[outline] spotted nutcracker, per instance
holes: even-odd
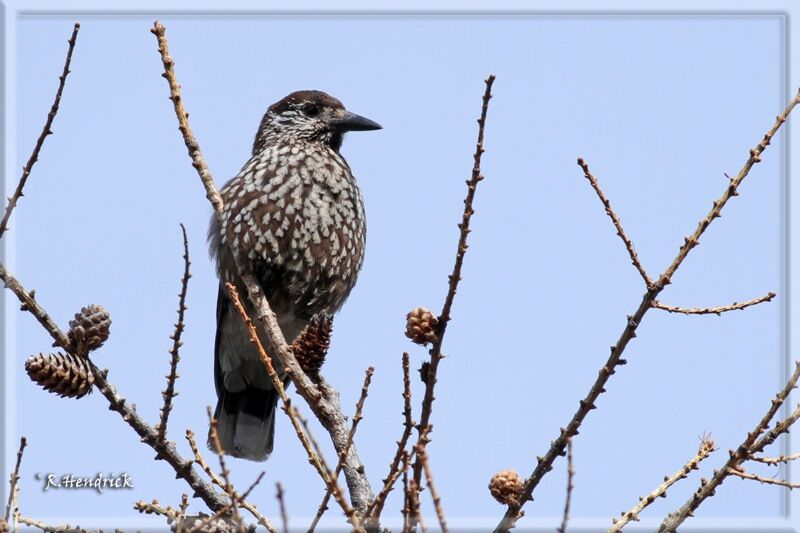
[[[257,461],[264,461],[273,450],[275,410],[278,396],[255,347],[251,343],[243,321],[233,307],[222,284],[230,281],[243,291],[233,259],[234,255],[256,275],[276,315],[285,338],[291,342],[316,313],[332,314],[342,306],[354,285],[363,262],[366,230],[362,195],[351,170],[339,152],[345,132],[381,129],[379,124],[346,110],[340,101],[323,92],[307,90],[292,93],[269,107],[262,120],[255,139],[252,156],[236,176],[221,189],[224,207],[220,223],[212,216],[209,232],[210,253],[215,260],[221,283],[218,297],[214,371],[218,401],[215,413],[220,441],[226,454]],[[247,312],[255,320],[255,310],[245,301]],[[277,372],[281,373],[280,362],[273,358]],[[263,344],[269,350],[268,340],[262,335]]]

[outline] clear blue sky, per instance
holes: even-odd
[[[385,473],[401,428],[400,354],[409,350],[415,370],[426,354],[403,337],[405,312],[420,304],[439,311],[452,263],[485,75],[498,75],[486,130],[485,179],[478,192],[471,244],[444,349],[429,452],[445,510],[453,521],[494,524],[503,511],[485,489],[491,474],[508,467],[527,475],[578,405],[643,293],[642,283],[574,159],[585,156],[619,214],[652,277],[657,276],[727,184],[723,172],[735,173],[785,104],[781,21],[778,17],[243,17],[163,17],[193,127],[218,185],[236,173],[248,156],[253,136],[266,106],[295,89],[321,89],[341,99],[349,109],[382,123],[384,131],[348,135],[342,150],[363,187],[369,228],[366,260],[358,285],[337,320],[325,374],[340,390],[346,411],[351,412],[367,365],[377,369],[356,443],[374,488]],[[207,406],[215,402],[212,372],[216,279],[206,253],[205,235],[210,209],[176,127],[148,17],[81,17],[82,27],[60,114],[11,225],[16,247],[9,266],[62,325],[83,305],[99,302],[112,311],[112,337],[94,359],[147,420],[157,421],[182,268],[179,222],[187,226],[193,263],[180,376],[169,433],[185,453],[184,428],[205,434]],[[743,312],[694,319],[651,312],[627,352],[628,365],[617,373],[576,441],[575,516],[608,518],[627,508],[695,453],[701,433],[712,432],[721,449],[704,468],[707,476],[755,423],[781,381],[783,149],[777,141],[661,297],[667,304],[717,306],[777,291],[777,301]],[[29,354],[51,349],[48,336],[12,303],[10,325],[15,337],[11,447],[21,433],[29,438],[22,479],[22,511],[41,519],[131,517],[134,500],[154,498],[176,505],[187,487],[143,445],[98,394],[74,402],[46,394],[28,380],[22,364]],[[16,68],[17,168],[26,160],[53,97],[73,19],[23,18],[18,27]],[[270,516],[277,517],[273,482],[282,481],[295,526],[316,511],[323,490],[283,414],[279,416],[275,454],[265,465],[230,460],[234,481],[244,489],[264,467],[268,474],[251,498]],[[699,516],[777,516],[782,491],[731,480],[700,510]],[[116,492],[41,491],[35,472],[73,473],[128,472],[136,489]],[[554,517],[561,512],[565,475],[560,461],[525,511],[529,517]],[[682,503],[699,482],[696,474],[646,512],[659,517]],[[397,521],[401,504],[395,491],[386,515]],[[415,418],[423,387],[414,378]]]

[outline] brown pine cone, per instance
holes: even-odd
[[[502,504],[508,504],[516,502],[518,496],[522,490],[523,484],[523,480],[515,470],[504,470],[494,475],[491,480],[488,487],[493,497]]]
[[[25,365],[26,370],[31,380],[37,383],[49,392],[57,394],[63,397],[80,398],[91,392],[94,381],[93,373],[87,361],[80,357],[58,352],[54,354],[37,354],[28,358]]]
[[[324,363],[327,352],[329,348],[332,329],[332,317],[325,312],[315,315],[293,342],[291,346],[295,356],[303,370],[310,376],[314,378],[318,377],[319,371]]]
[[[68,338],[70,342],[70,348],[80,354],[85,354],[100,347],[109,338],[111,321],[109,313],[103,306],[93,304],[82,308],[80,312],[75,314],[75,318],[69,322],[70,329],[68,333]]]
[[[422,345],[432,342],[436,339],[435,329],[437,325],[438,321],[431,311],[423,307],[417,307],[407,314],[407,322],[405,335],[415,343]]]

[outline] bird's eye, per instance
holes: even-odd
[[[305,104],[302,109],[304,114],[309,117],[314,117],[318,116],[320,112],[319,107],[315,104]]]

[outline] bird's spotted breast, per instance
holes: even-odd
[[[336,151],[320,143],[293,142],[269,146],[252,157],[237,176],[225,185],[221,192],[225,206],[222,218],[224,226],[213,228],[220,243],[249,264],[256,265],[269,299],[280,307],[289,306],[309,317],[321,311],[334,312],[341,306],[354,284],[363,261],[366,227],[361,193],[347,164]],[[221,275],[230,280],[235,270],[223,253],[219,255],[218,264]]]

